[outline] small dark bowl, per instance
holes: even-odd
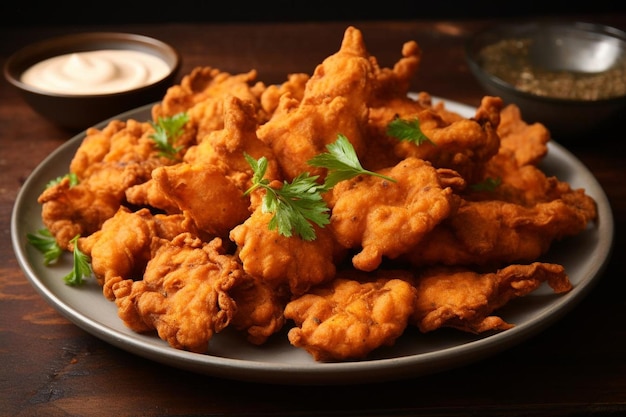
[[[4,77],[18,89],[27,103],[39,114],[55,124],[66,129],[80,131],[118,114],[145,104],[161,100],[169,87],[173,84],[182,63],[181,55],[171,46],[159,40],[138,34],[95,32],[68,35],[50,39],[29,45],[13,54],[6,62],[4,68]],[[85,95],[63,94],[53,93],[28,85],[21,81],[22,73],[37,62],[60,55],[102,49],[136,50],[154,55],[164,60],[170,69],[169,73],[163,78],[149,85],[116,93]]]
[[[612,71],[613,77],[617,71],[622,71],[617,82],[626,83],[626,33],[610,26],[580,22],[560,22],[538,21],[540,22],[503,24],[491,27],[475,34],[466,45],[466,57],[471,71],[489,95],[501,97],[506,104],[513,103],[519,106],[524,120],[530,123],[539,122],[545,125],[551,132],[553,137],[564,138],[581,137],[604,124],[612,122],[618,114],[626,110],[626,94],[608,98],[596,97],[582,97],[550,96],[548,89],[538,95],[531,88],[524,91],[517,86],[485,70],[486,57],[480,55],[484,48],[504,40],[528,39],[528,48],[523,49],[527,55],[513,57],[509,56],[501,57],[506,65],[517,65],[513,59],[523,59],[525,64],[529,64],[530,68],[554,72],[564,71],[570,74],[590,74],[594,76]],[[588,89],[580,93],[591,94],[592,90]],[[608,82],[603,81],[605,89]]]

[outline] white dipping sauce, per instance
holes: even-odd
[[[133,89],[153,83],[162,79],[169,73],[170,68],[166,62],[160,58],[144,52],[132,50],[98,50],[92,51],[72,53],[49,58],[34,65],[25,71],[20,80],[30,86],[54,93],[80,95],[103,94],[116,93]]]

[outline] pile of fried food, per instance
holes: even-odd
[[[106,298],[114,302],[125,325],[137,332],[153,332],[175,348],[206,354],[211,339],[228,327],[242,334],[242,342],[261,345],[283,328],[291,345],[304,349],[317,361],[363,360],[376,348],[393,345],[405,331],[430,332],[446,326],[470,333],[499,332],[515,326],[493,313],[512,300],[527,295],[546,282],[557,295],[573,288],[563,265],[537,261],[556,241],[583,232],[597,217],[595,201],[583,191],[544,173],[537,165],[548,152],[549,133],[542,124],[526,124],[514,104],[505,106],[499,97],[484,96],[473,117],[466,118],[435,103],[427,92],[409,95],[409,85],[420,64],[421,51],[416,41],[407,41],[394,68],[381,68],[365,47],[362,33],[355,27],[347,27],[339,51],[327,57],[311,74],[291,74],[281,85],[267,85],[256,80],[256,71],[234,75],[209,67],[200,67],[187,74],[152,109],[152,121],[116,120],[101,129],[90,128],[71,161],[70,172],[80,180],[73,186],[67,178],[43,191],[39,198],[43,222],[63,249],[74,250],[72,238],[78,235],[77,247],[90,257],[92,270]],[[254,170],[245,156],[268,159],[264,176],[276,190],[305,172],[324,180],[328,170],[308,164],[342,134],[349,140],[363,168],[387,176],[361,175],[339,182],[322,196],[329,209],[329,224],[313,225],[315,239],[284,235],[270,225],[272,214],[263,203],[266,188],[247,193],[253,184]],[[183,113],[189,117],[176,142],[176,158],[163,156],[154,145],[155,120]],[[420,143],[390,137],[387,128],[394,119],[415,120],[428,140]]]

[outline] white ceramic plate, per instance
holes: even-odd
[[[614,235],[612,211],[605,193],[590,171],[566,149],[554,142],[549,143],[549,154],[541,166],[544,171],[570,183],[574,188],[584,188],[598,203],[599,222],[577,236],[554,245],[544,260],[564,264],[574,286],[572,292],[557,296],[546,286],[521,299],[514,300],[498,312],[506,321],[515,324],[514,328],[500,333],[476,336],[449,329],[442,329],[422,335],[413,327],[392,347],[380,349],[367,360],[341,363],[317,363],[304,350],[290,346],[285,331],[273,336],[267,344],[259,347],[251,345],[238,335],[227,331],[213,337],[208,354],[197,354],[171,348],[154,334],[142,335],[127,329],[117,315],[115,304],[105,299],[94,279],[90,279],[87,285],[77,288],[66,285],[62,279],[71,269],[71,256],[65,256],[57,266],[45,267],[41,254],[27,244],[26,235],[42,228],[41,211],[37,198],[49,180],[67,173],[70,161],[85,135],[84,131],[60,147],[40,164],[27,179],[17,198],[12,215],[12,241],[17,258],[28,279],[41,296],[64,316],[89,333],[111,344],[134,354],[171,366],[203,374],[231,379],[271,383],[304,384],[332,384],[359,383],[407,378],[445,370],[488,358],[544,330],[570,310],[588,293],[600,276],[610,256]],[[149,120],[151,104],[114,117],[123,120]],[[444,100],[448,109],[470,117],[476,109],[459,103]],[[109,122],[104,121],[98,127],[102,127]]]

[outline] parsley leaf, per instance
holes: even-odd
[[[78,248],[77,242],[80,235],[77,235],[69,242],[73,244],[73,267],[71,272],[64,277],[65,283],[72,286],[76,286],[81,285],[85,282],[84,277],[89,277],[92,273],[89,257]]]
[[[273,214],[268,226],[270,230],[277,230],[279,234],[290,238],[294,233],[304,240],[309,241],[316,239],[315,231],[312,223],[322,227],[329,223],[329,209],[322,197],[323,186],[317,182],[318,176],[312,176],[307,172],[299,174],[291,183],[284,181],[280,188],[271,187],[269,180],[264,177],[268,164],[267,158],[261,157],[258,161],[246,153],[243,154],[254,171],[252,180],[253,184],[244,194],[248,194],[258,188],[263,188],[266,192],[262,202],[262,212]]]
[[[397,117],[389,123],[387,127],[387,134],[402,141],[408,141],[413,142],[418,145],[427,142],[434,144],[421,130],[420,123],[418,119],[407,120]]]
[[[44,255],[44,265],[48,266],[49,265],[57,262],[63,251],[52,234],[47,228],[38,230],[35,234],[27,233],[27,241],[40,252]]]
[[[328,153],[322,153],[312,158],[307,162],[312,166],[326,168],[328,172],[325,179],[324,185],[325,191],[329,190],[341,181],[350,179],[356,176],[363,174],[377,176],[392,182],[396,182],[395,179],[370,171],[364,169],[360,163],[352,145],[345,135],[339,134],[336,141],[327,145]]]
[[[69,178],[69,184],[70,188],[78,184],[79,182],[78,176],[74,173],[69,173],[62,176],[60,176],[54,179],[49,181],[46,185],[46,189],[56,185],[60,183],[63,179],[68,178]]]
[[[159,117],[156,123],[150,122],[155,131],[150,137],[154,140],[160,156],[166,157],[173,160],[177,159],[176,155],[184,146],[174,146],[178,138],[183,132],[184,125],[188,122],[189,118],[187,114],[183,112],[169,117]]]

